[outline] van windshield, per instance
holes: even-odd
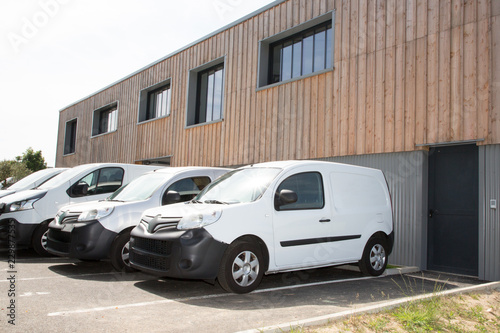
[[[49,169],[44,169],[33,173],[25,177],[8,188],[11,190],[19,190],[30,189],[31,184],[32,185],[38,180],[52,173],[56,174],[57,170],[52,169],[48,168]]]
[[[135,179],[128,184],[123,186],[112,194],[107,200],[121,201],[125,202],[140,201],[150,198],[157,189],[165,184],[173,175],[169,173],[150,173],[152,174],[147,174]]]
[[[279,168],[257,168],[251,168],[239,169],[228,173],[222,176],[207,186],[194,200],[198,202],[213,203],[224,203],[228,204],[252,202],[260,198],[264,193],[274,178],[283,170]]]
[[[74,177],[78,175],[82,172],[82,170],[88,169],[90,167],[87,165],[82,165],[80,166],[74,167],[63,172],[52,178],[38,187],[38,189],[41,189],[45,190],[55,188],[69,181]]]

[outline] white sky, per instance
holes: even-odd
[[[55,166],[55,160],[59,110],[77,101],[155,61],[268,4],[274,0],[186,0],[180,1],[138,0],[0,0],[0,161],[14,159],[31,146],[35,151],[41,150],[48,166]]]

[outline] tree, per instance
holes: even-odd
[[[16,161],[9,161],[5,160],[0,162],[0,182],[4,187],[12,184],[11,183],[7,184],[7,179],[13,177],[13,182],[17,181],[25,177],[31,173],[24,163]]]
[[[32,147],[30,147],[22,154],[24,155],[16,157],[17,162],[22,162],[31,172],[35,172],[39,170],[46,169],[47,165],[44,158],[43,158],[41,150],[35,152]]]

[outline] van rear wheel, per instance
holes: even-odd
[[[387,266],[387,243],[384,239],[379,236],[375,236],[370,238],[365,247],[362,258],[359,262],[359,267],[362,273],[367,275],[378,276],[382,274],[385,270]]]
[[[236,241],[228,247],[223,256],[218,275],[219,284],[227,291],[240,294],[244,293],[248,293],[256,289],[260,283],[264,272],[264,262],[262,252],[259,246],[253,243],[246,241]]]

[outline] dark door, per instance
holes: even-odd
[[[429,157],[428,248],[428,269],[453,273],[477,276],[478,271],[478,148],[474,145],[466,145],[464,146],[438,147],[430,149]]]

